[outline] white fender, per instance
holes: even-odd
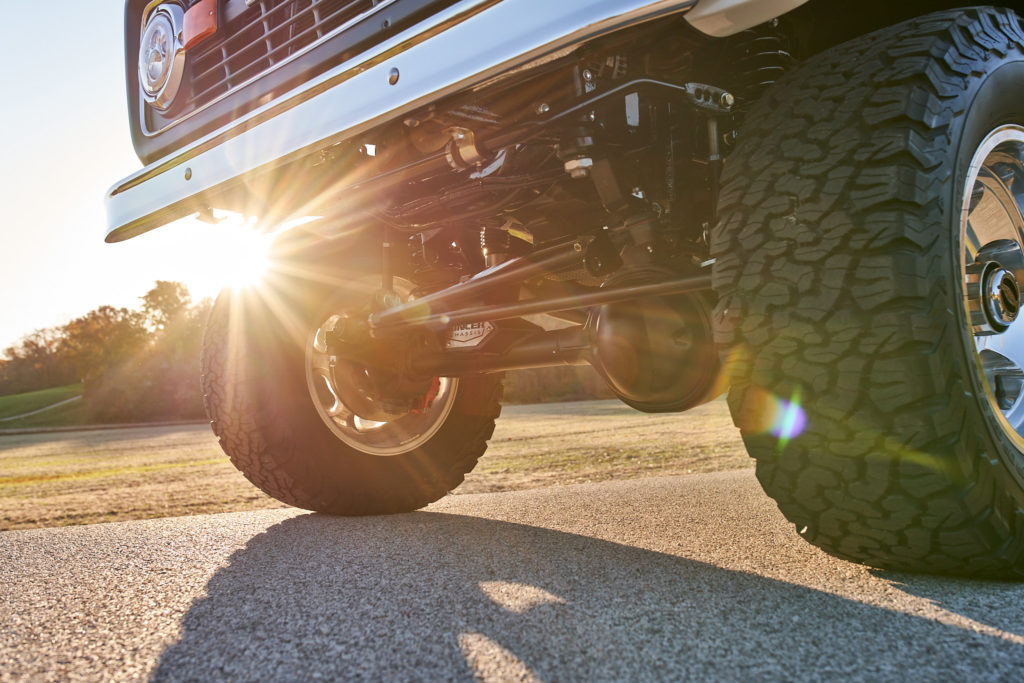
[[[803,4],[808,0],[699,0],[698,4],[685,15],[686,20],[699,31],[713,37],[726,37],[770,20]]]

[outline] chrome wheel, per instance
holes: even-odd
[[[416,407],[398,406],[378,394],[373,370],[353,361],[340,358],[331,354],[327,337],[347,318],[347,312],[353,311],[351,300],[341,301],[322,317],[322,321],[308,336],[305,355],[306,383],[317,412],[324,423],[342,442],[364,453],[379,456],[395,456],[410,452],[423,445],[438,432],[451,411],[458,389],[458,378],[433,378],[411,397]],[[395,278],[395,287],[399,294],[407,294],[412,288],[412,284]]]
[[[1024,150],[1024,127],[1005,124],[994,130],[984,139],[973,157],[966,180],[961,220],[961,277],[967,324],[986,397],[1005,434],[1020,447],[1024,447],[1024,330],[1024,322],[1020,322],[1021,285],[1024,281]]]

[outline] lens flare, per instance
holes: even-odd
[[[807,427],[808,417],[801,403],[801,398],[799,390],[794,391],[787,400],[760,388],[754,387],[749,390],[737,423],[743,430],[749,433],[770,434],[778,439],[780,447],[784,447],[788,442],[801,434]]]
[[[773,435],[784,441],[794,438],[804,431],[807,421],[806,414],[796,398],[789,401],[775,397],[776,404],[775,411],[775,417],[769,431]]]

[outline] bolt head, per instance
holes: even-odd
[[[571,177],[576,179],[588,177],[590,170],[593,166],[593,159],[588,157],[567,160],[564,164],[564,169]]]

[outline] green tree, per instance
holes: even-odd
[[[186,286],[179,282],[158,280],[153,287],[142,298],[142,312],[148,325],[155,330],[164,330],[178,318],[187,315],[192,303],[190,294]]]
[[[60,350],[70,362],[80,380],[88,382],[123,364],[127,360],[139,357],[149,339],[140,314],[125,308],[102,306],[71,321],[61,328]]]
[[[75,381],[73,371],[67,358],[61,353],[60,346],[62,335],[62,328],[44,328],[33,332],[22,338],[17,344],[5,349],[0,360],[0,394],[9,394],[48,388]]]
[[[140,310],[101,306],[59,327],[35,331],[4,351],[0,364],[0,394],[18,393],[80,381],[84,383],[84,405],[90,418],[98,422],[152,420],[201,417],[203,413],[199,385],[199,353],[204,324],[212,303],[207,299],[194,306],[188,290],[181,282],[158,281],[143,297]]]
[[[85,396],[87,408],[94,420],[123,422],[202,417],[203,411],[199,387],[199,352],[206,313],[210,305],[206,300],[193,307],[188,289],[180,282],[158,281],[142,298],[142,308],[127,318],[135,337],[124,337],[125,345],[119,345],[115,364],[104,363],[102,374],[86,386]]]

